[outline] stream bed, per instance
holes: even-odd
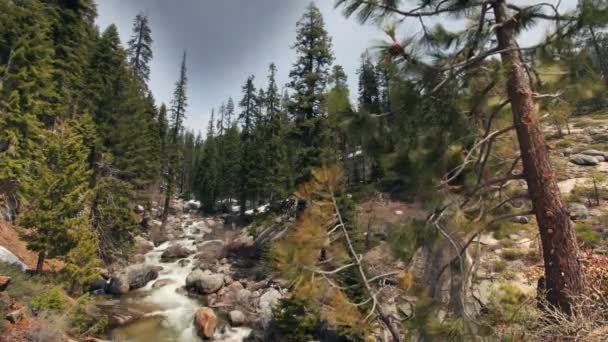
[[[150,282],[144,287],[120,298],[117,304],[126,310],[133,310],[144,313],[143,317],[130,324],[114,329],[111,333],[111,341],[124,342],[188,342],[201,341],[201,338],[197,336],[193,321],[194,316],[197,310],[206,305],[200,300],[188,297],[179,289],[184,286],[186,277],[193,269],[194,261],[194,254],[174,262],[161,262],[161,255],[170,245],[179,244],[188,249],[196,251],[196,241],[200,241],[209,230],[202,218],[196,218],[191,224],[181,223],[184,238],[166,242],[156,247],[145,255],[145,264],[153,266],[163,266],[157,279]],[[251,333],[251,329],[243,327],[233,328],[226,324],[222,328],[222,319],[218,315],[219,323],[213,341],[232,342],[241,342]],[[170,283],[159,288],[153,288],[153,284],[161,280],[165,280]],[[188,222],[192,220],[184,220]]]

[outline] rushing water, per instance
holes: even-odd
[[[179,262],[161,263],[161,255],[170,245],[179,244],[191,250],[196,250],[196,243],[194,238],[199,238],[209,231],[203,220],[199,219],[189,226],[182,225],[185,238],[169,242],[165,242],[146,254],[145,264],[164,267],[157,280],[151,282],[135,293],[122,299],[121,305],[141,311],[146,312],[145,317],[129,325],[115,329],[112,333],[112,340],[119,342],[192,342],[201,340],[196,333],[193,322],[194,313],[204,304],[197,300],[178,293],[177,289],[184,286],[186,278],[191,271],[194,260],[194,254],[188,257],[189,262],[182,267]],[[228,327],[222,332],[217,332],[213,341],[232,342],[241,342],[252,331],[247,328],[232,328]],[[163,279],[170,279],[172,283],[156,289],[151,288],[154,282]]]

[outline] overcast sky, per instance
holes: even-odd
[[[151,88],[158,102],[169,102],[178,75],[180,58],[183,50],[188,51],[189,103],[186,126],[196,130],[205,130],[211,108],[217,107],[231,95],[237,102],[241,95],[241,87],[250,73],[255,75],[257,86],[265,85],[268,67],[271,62],[277,64],[279,85],[286,84],[287,76],[294,59],[290,46],[295,42],[295,24],[311,0],[177,0],[173,1],[159,0],[100,0],[98,4],[98,24],[102,30],[112,23],[117,25],[124,45],[131,34],[132,20],[140,10],[147,11],[150,17],[153,40],[154,57],[151,67]],[[339,10],[333,10],[333,0],[320,0],[316,1],[326,20],[326,28],[333,39],[333,47],[336,57],[335,63],[341,64],[346,69],[352,88],[356,85],[356,71],[361,53],[384,35],[373,25],[361,26],[353,20],[344,19]]]
[[[237,102],[241,95],[241,86],[250,74],[255,74],[257,86],[265,86],[268,66],[272,62],[277,63],[279,84],[284,85],[295,56],[289,47],[294,43],[296,23],[311,0],[98,0],[98,24],[102,30],[112,23],[117,24],[123,43],[127,41],[131,33],[133,17],[140,11],[148,11],[152,29],[154,57],[151,67],[151,80],[150,85],[158,103],[162,102],[169,103],[178,73],[181,55],[184,49],[188,55],[189,99],[186,126],[195,130],[205,130],[211,108],[217,107],[231,95]],[[356,73],[362,52],[384,37],[380,29],[371,24],[362,26],[353,19],[345,19],[339,10],[333,10],[334,0],[316,0],[317,4],[324,16],[327,30],[333,39],[333,48],[336,58],[335,63],[342,65],[348,74],[351,92],[356,92]],[[535,41],[541,37],[546,28],[541,27],[523,37],[527,41]],[[562,0],[563,9],[572,9],[577,0]],[[524,4],[538,1],[520,0],[514,2]],[[401,30],[414,33],[416,29],[407,27]]]

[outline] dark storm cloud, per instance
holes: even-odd
[[[238,101],[242,84],[248,75],[255,74],[257,86],[266,84],[267,69],[270,62],[275,62],[279,69],[279,83],[285,84],[294,56],[290,48],[295,38],[295,25],[310,0],[177,0],[173,1],[159,0],[98,0],[99,24],[102,30],[113,22],[118,26],[123,42],[127,41],[131,31],[132,18],[141,10],[149,12],[154,42],[154,59],[152,64],[151,87],[158,101],[170,102],[173,85],[177,76],[181,53],[185,49],[188,55],[189,97],[190,104],[186,126],[195,129],[205,129],[211,107],[216,107],[230,95]],[[356,91],[356,71],[361,53],[372,44],[372,39],[382,38],[382,33],[373,26],[361,26],[353,20],[344,19],[339,11],[333,9],[333,0],[320,0],[316,2],[325,16],[327,29],[332,37],[337,63],[343,65],[350,77],[351,91]]]

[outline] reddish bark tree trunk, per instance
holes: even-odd
[[[539,124],[531,86],[516,39],[513,20],[509,17],[505,0],[498,0],[492,4],[497,24],[496,35],[503,63],[508,74],[507,91],[511,103],[513,118],[521,153],[524,173],[541,237],[545,269],[545,281],[546,297],[549,303],[569,314],[577,297],[583,294],[585,288],[582,267],[578,259],[578,248],[569,215],[562,199],[548,154],[545,140]]]
[[[43,251],[44,252],[39,252],[38,257],[36,271],[37,274],[42,274],[43,270],[46,253]]]

